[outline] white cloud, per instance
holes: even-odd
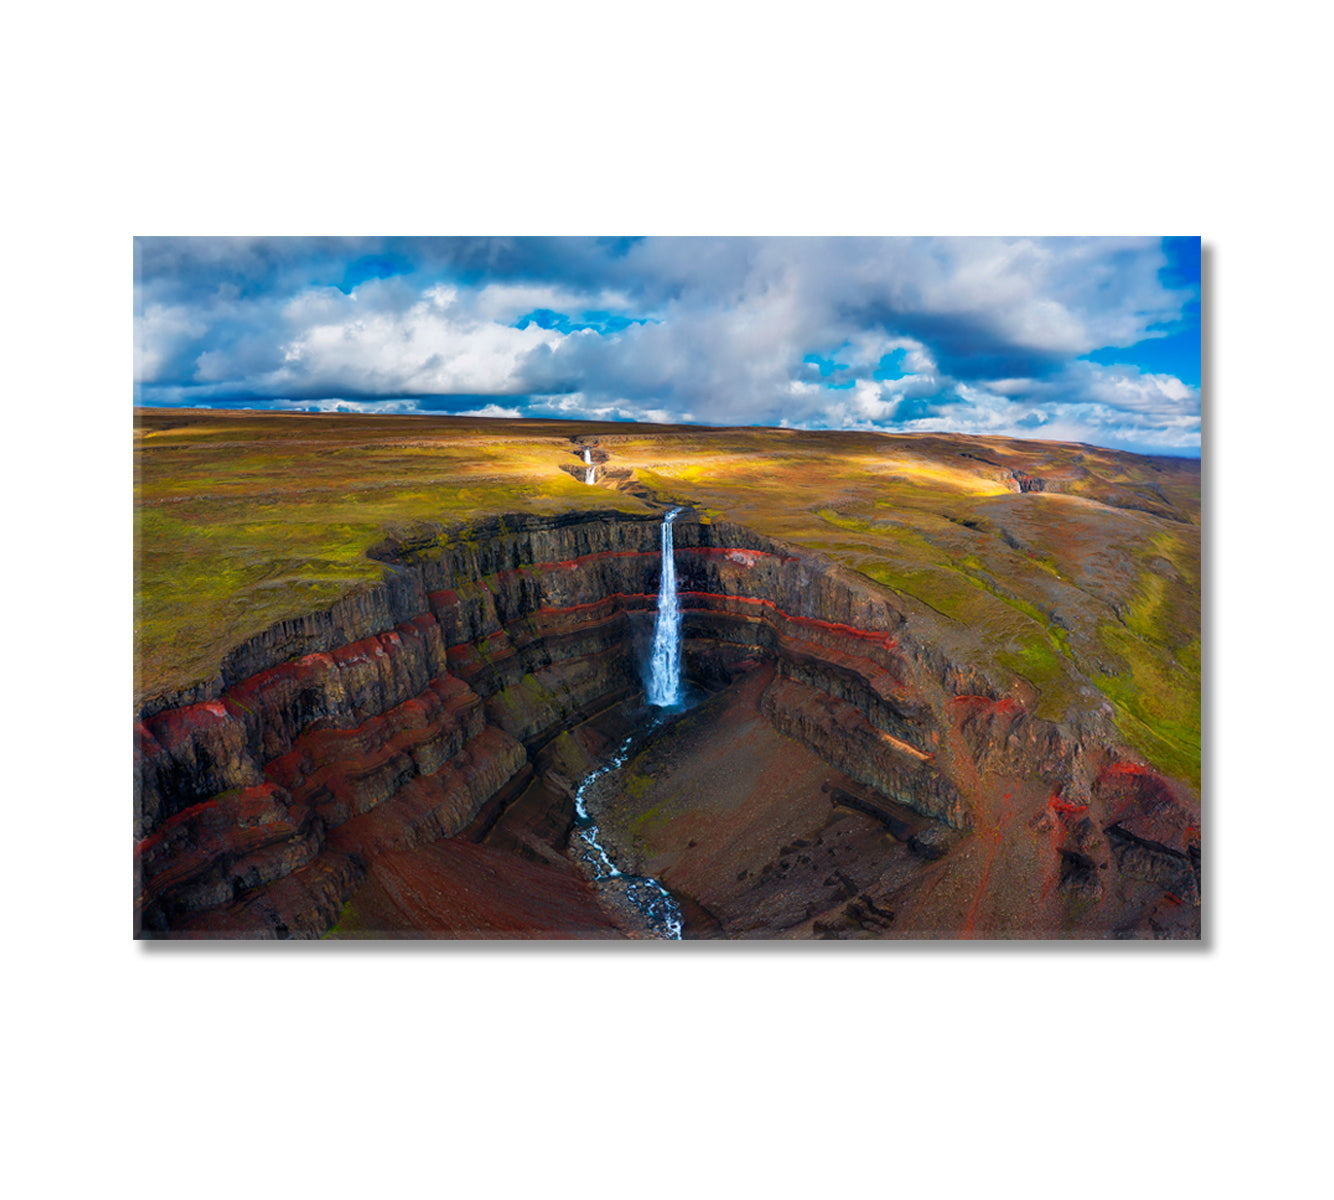
[[[987,384],[988,390],[994,393],[1007,396],[1029,394],[1040,384],[1031,378],[1006,378],[1008,379],[989,380]]]
[[[337,398],[324,398],[312,400],[299,400],[283,398],[273,400],[268,407],[284,410],[330,413],[358,413],[411,414],[421,412],[419,403],[414,397],[390,399],[377,399],[372,401]]]
[[[1136,368],[1127,366],[1097,367],[1093,364],[1078,364],[1072,371],[1086,376],[1085,389],[1089,397],[1113,408],[1165,417],[1198,414],[1200,407],[1200,392],[1168,374],[1143,374]]]
[[[519,408],[508,408],[492,403],[478,409],[461,411],[453,415],[472,417],[497,418],[517,419],[524,415]]]
[[[586,311],[623,311],[631,304],[624,293],[612,290],[580,291],[560,285],[525,283],[494,283],[477,289],[470,308],[479,319],[510,324],[534,310],[545,309],[575,317]]]
[[[433,289],[405,311],[367,311],[360,288],[338,301],[327,295],[288,308],[296,326],[282,347],[283,363],[257,381],[260,389],[281,394],[306,390],[323,382],[357,392],[480,393],[514,391],[520,382],[519,365],[536,346],[556,346],[564,335],[532,326],[522,330],[456,312],[457,298],[447,289]],[[318,311],[318,319],[308,324],[299,319]],[[209,378],[221,378],[217,367],[211,369]]]

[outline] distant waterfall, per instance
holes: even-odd
[[[649,679],[647,685],[647,699],[650,706],[673,707],[681,703],[681,617],[677,588],[672,529],[672,522],[683,509],[675,508],[668,513],[662,524],[662,558],[661,577]]]
[[[585,474],[585,483],[590,485],[595,482],[595,477],[596,467],[593,465],[590,448],[584,446],[583,453],[583,460],[587,468]]]

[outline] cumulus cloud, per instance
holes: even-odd
[[[649,239],[140,239],[136,246],[136,393],[141,403],[354,403],[382,411],[404,404],[437,410],[740,424],[907,429],[941,428],[1032,436],[1064,436],[1133,448],[1198,452],[1199,392],[1178,377],[1135,366],[1133,347],[1178,324],[1195,291],[1165,284],[1162,239],[653,238]],[[1105,366],[1081,358],[1096,351],[1120,358],[1126,362]]]
[[[518,365],[535,346],[552,344],[561,338],[533,325],[523,330],[477,318],[459,308],[451,289],[434,288],[404,312],[363,302],[357,290],[348,295],[333,318],[303,324],[283,346],[283,364],[257,381],[259,389],[274,392],[311,391],[325,386],[365,393],[505,393],[519,386]]]
[[[1070,368],[1068,392],[1076,391],[1094,401],[1115,409],[1161,417],[1198,415],[1200,410],[1199,390],[1188,386],[1174,376],[1157,373],[1143,373],[1133,366],[1100,367],[1090,363],[1078,363]]]

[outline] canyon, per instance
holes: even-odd
[[[1050,628],[1068,678],[1016,672],[969,641],[986,622],[964,623],[850,565],[850,556],[737,521],[705,484],[639,466],[610,430],[552,437],[555,474],[599,497],[551,503],[545,511],[477,511],[463,519],[386,523],[361,553],[374,574],[336,597],[229,642],[212,672],[192,680],[162,672],[135,697],[135,935],[147,938],[419,937],[642,938],[661,934],[626,897],[627,881],[598,877],[576,853],[581,783],[605,846],[621,871],[659,881],[679,906],[685,938],[1199,937],[1201,816],[1195,785],[1127,740],[1123,709],[1091,685],[1102,666],[1080,648],[1090,629],[1074,605]],[[663,575],[660,531],[670,505],[686,696],[681,704],[651,705],[644,690]],[[1153,522],[1152,539],[1181,516],[1171,493],[1115,484],[1123,491],[1072,506],[1069,521]],[[991,499],[1059,505],[1060,475],[1003,466],[994,447],[975,447]],[[1039,539],[1013,519],[997,531],[971,509],[949,513],[948,536],[989,538],[994,595],[998,563],[1042,558]],[[1032,571],[1046,588],[1075,570],[1074,549]],[[823,527],[868,523],[846,499]],[[1097,562],[1079,583],[1081,597],[1097,592]],[[1151,578],[1178,571],[1167,549]]]

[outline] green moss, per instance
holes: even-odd
[[[1122,624],[1100,623],[1096,635],[1115,666],[1094,676],[1094,680],[1114,706],[1117,726],[1125,740],[1160,768],[1199,786],[1201,749],[1200,638],[1198,585],[1199,571],[1198,544],[1175,530],[1160,532],[1136,552],[1138,560],[1147,563],[1136,578],[1131,602],[1121,610]],[[1149,566],[1155,556],[1170,562],[1175,578]]]
[[[529,673],[508,688],[494,693],[491,700],[498,704],[516,725],[526,725],[532,714],[549,708],[557,703],[553,693],[541,684],[534,674]],[[485,661],[491,661],[481,654],[478,655]]]
[[[909,522],[914,515],[905,514],[906,520],[882,519],[871,520],[837,512],[827,508],[819,508],[816,513],[822,521],[838,529],[870,535],[880,547],[891,547],[899,552],[931,560],[937,559],[941,554],[941,550]]]
[[[1024,634],[996,654],[997,662],[1007,670],[1029,681],[1040,693],[1034,714],[1041,718],[1058,721],[1065,717],[1069,706],[1075,695],[1065,658],[1042,631],[1035,630]]]
[[[1126,664],[1121,671],[1095,676],[1094,680],[1115,707],[1117,727],[1127,741],[1161,768],[1198,786],[1200,777],[1200,739],[1199,640],[1190,643],[1180,657],[1120,626],[1109,624],[1098,629],[1105,646]]]
[[[622,794],[633,803],[643,799],[654,783],[654,777],[650,774],[632,768],[624,777],[622,785]]]
[[[381,931],[369,927],[354,898],[345,905],[336,923],[322,937],[328,939],[337,939],[378,938],[383,936]]]
[[[661,805],[655,805],[637,814],[627,825],[632,838],[642,846],[648,845],[653,837],[666,823],[668,818]]]
[[[668,477],[646,467],[639,467],[635,472],[636,479],[650,489],[659,503],[684,506],[692,504],[693,500],[682,485],[682,481]]]
[[[905,596],[913,597],[940,614],[967,623],[974,613],[974,599],[971,588],[959,578],[933,567],[917,567],[884,561],[857,563],[857,568],[869,578]]]
[[[1166,631],[1161,628],[1166,588],[1166,581],[1158,575],[1145,573],[1139,580],[1136,599],[1125,615],[1126,626],[1142,638],[1154,638],[1162,636]]]

